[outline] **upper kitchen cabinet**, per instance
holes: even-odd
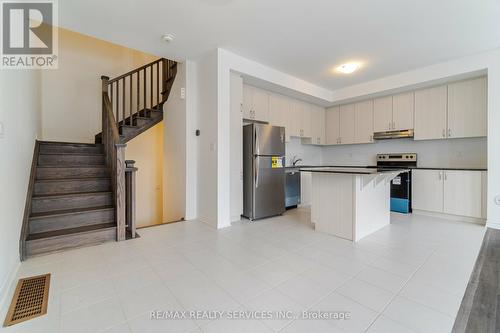
[[[310,143],[316,145],[323,145],[326,143],[325,132],[325,109],[322,107],[314,105],[310,105],[311,127],[311,138]]]
[[[410,92],[392,96],[392,130],[403,130],[414,129],[414,118],[415,96],[415,92]]]
[[[440,139],[446,138],[447,130],[447,86],[440,86],[431,88],[415,91],[415,126],[414,139],[417,140]]]
[[[448,85],[448,127],[447,138],[481,137],[487,135],[487,81],[485,77],[453,83]]]
[[[355,143],[373,143],[373,100],[361,102],[354,104],[355,112]]]
[[[343,105],[339,107],[340,130],[339,131],[339,144],[351,144],[356,142],[355,139],[356,126],[355,123],[355,104],[349,104],[347,105]]]
[[[377,98],[373,100],[373,128],[374,132],[384,132],[392,130],[393,118],[393,99],[392,95],[387,97]]]
[[[303,138],[311,138],[311,118],[310,105],[304,102],[297,100],[291,100],[291,116],[293,121],[292,128],[291,136]]]
[[[268,122],[269,118],[269,94],[267,91],[248,85],[243,85],[243,118],[248,119],[262,121]]]
[[[285,138],[287,142],[290,140],[291,120],[290,99],[282,95],[276,94],[270,94],[269,99],[269,123],[274,126],[278,126],[285,127]]]
[[[328,108],[325,113],[326,113],[325,118],[325,127],[326,145],[333,145],[340,144],[340,110],[339,106],[333,106],[335,107]]]

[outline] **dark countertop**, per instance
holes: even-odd
[[[487,171],[487,169],[485,168],[467,168],[449,167],[445,168],[431,167],[410,167],[410,169],[432,170],[447,170],[454,171],[452,170],[463,171]]]
[[[382,169],[362,167],[316,167],[314,168],[301,168],[300,171],[303,172],[328,173],[344,174],[361,175],[366,175],[396,172],[400,173],[409,172],[409,169],[402,168],[392,169]]]
[[[317,165],[313,166],[309,165],[300,165],[296,166],[288,166],[284,167],[285,171],[292,169],[301,169],[324,168],[378,168],[372,165],[368,166],[355,166],[349,165],[351,166],[339,165],[323,165],[319,166]],[[432,170],[446,170],[455,171],[453,170],[462,171],[487,171],[487,168],[474,168],[462,167],[464,168],[456,167],[422,167],[419,166],[415,167],[407,167],[407,169],[411,169]]]

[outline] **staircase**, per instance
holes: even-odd
[[[176,75],[176,62],[165,59],[160,59],[113,79],[102,76],[103,94],[102,124],[103,131],[95,136],[95,144],[36,141],[20,242],[20,255],[22,260],[32,256],[115,240],[120,241],[135,236],[135,186],[134,173],[137,169],[124,161],[126,142],[137,136],[163,120],[163,105],[167,100]]]
[[[72,143],[38,142],[35,170],[34,185],[32,189],[31,208],[28,220],[29,233],[25,243],[26,256],[29,256],[112,240],[116,238],[115,212],[113,205],[113,195],[111,185],[111,174],[104,161],[103,146],[99,144],[78,144]]]

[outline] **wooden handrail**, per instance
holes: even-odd
[[[177,71],[176,62],[165,58],[161,58],[112,79],[106,78],[107,90],[103,86],[103,91],[108,91],[111,108],[118,126],[123,125],[134,126],[134,117],[147,117],[149,109],[161,110],[164,104],[167,100]]]
[[[135,235],[135,212],[131,207],[131,203],[127,204],[127,200],[131,200],[135,197],[135,193],[127,193],[127,191],[135,191],[135,187],[130,180],[128,186],[126,185],[125,144],[121,143],[120,126],[133,126],[135,118],[148,116],[148,110],[153,109],[161,110],[167,100],[177,72],[177,62],[162,58],[128,72],[112,79],[106,76],[101,76],[102,84],[102,142],[104,150],[106,165],[111,172],[117,231],[117,241],[125,240],[126,236],[127,220],[130,231]],[[132,167],[127,171],[137,170]],[[147,78],[149,72],[149,81]]]
[[[159,59],[152,62],[137,68],[133,70],[114,78],[110,80],[109,79],[109,84],[110,84],[126,77],[136,73],[146,68],[150,67],[155,64],[160,62],[164,59],[162,58]]]

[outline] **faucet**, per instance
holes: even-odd
[[[296,154],[294,157],[293,155],[292,161],[292,165],[295,166],[296,166],[297,163],[303,160],[299,158],[297,158]]]

